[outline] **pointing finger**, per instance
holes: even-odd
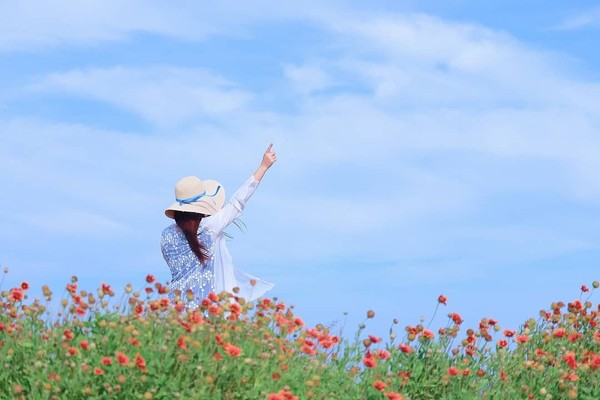
[[[270,152],[273,145],[272,142],[268,147],[266,151],[266,152]]]

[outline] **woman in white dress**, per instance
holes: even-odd
[[[277,158],[271,143],[264,154],[260,166],[233,195],[225,206],[225,191],[218,181],[210,180],[203,181],[194,176],[186,177],[180,180],[175,187],[176,202],[165,210],[165,215],[176,222],[164,229],[161,236],[161,249],[163,256],[171,271],[171,297],[173,301],[177,295],[191,307],[197,307],[210,292],[219,293],[223,291],[234,292],[236,296],[252,301],[271,289],[274,285],[235,268],[232,263],[232,259],[226,245],[224,229],[242,213],[248,200],[255,191],[267,170],[274,164]]]

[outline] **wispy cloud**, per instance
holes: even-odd
[[[99,100],[119,106],[138,115],[147,120],[160,124],[168,124],[206,116],[212,117],[238,111],[249,100],[250,95],[221,77],[203,70],[166,67],[155,67],[142,69],[119,67],[107,69],[97,69],[56,73],[42,77],[29,88],[34,91],[67,93],[77,96]]]
[[[589,28],[596,27],[600,26],[600,7],[596,7],[581,12],[566,19],[557,25],[556,29],[563,30],[577,30]]]

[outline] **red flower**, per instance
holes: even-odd
[[[399,344],[398,347],[400,351],[407,354],[411,353],[412,349],[408,344]]]
[[[129,360],[128,356],[121,352],[117,352],[116,355],[117,362],[121,365],[127,366],[129,364]]]
[[[113,361],[111,357],[103,357],[101,360],[101,364],[106,365],[110,365],[114,362]]]
[[[13,302],[22,301],[24,298],[24,294],[23,289],[19,288],[12,288],[10,292],[10,300]]]
[[[566,336],[567,331],[563,328],[558,328],[554,330],[552,334],[553,334],[553,336],[557,338],[561,338],[565,336]]]
[[[155,282],[156,280],[156,278],[152,275],[148,274],[146,277],[146,282],[150,284]]]
[[[80,307],[76,307],[75,310],[74,310],[77,315],[81,316],[85,316],[86,311],[82,308]]]
[[[89,343],[86,341],[84,340],[80,342],[80,347],[84,350],[88,350],[89,346]]]
[[[506,330],[503,331],[503,332],[506,337],[513,337],[516,333],[516,331]]]
[[[114,296],[114,293],[110,286],[104,283],[101,284],[101,289],[104,294],[106,294],[110,296]]]
[[[562,358],[565,363],[573,370],[577,369],[577,363],[575,354],[573,351],[569,351]]]
[[[438,303],[445,305],[446,305],[447,301],[447,297],[443,295],[439,295],[438,299]]]
[[[229,343],[227,343],[224,347],[225,351],[230,355],[236,357],[240,356],[242,352],[243,351],[239,348]]]
[[[134,359],[135,365],[141,370],[145,372],[147,371],[146,361],[145,360],[139,353],[137,353]]]
[[[459,374],[459,370],[454,366],[450,367],[449,367],[447,371],[450,376],[457,376]]]
[[[516,337],[516,342],[520,344],[522,344],[528,342],[530,339],[528,335],[520,335]]]
[[[103,375],[104,373],[104,371],[100,368],[96,367],[97,368],[94,368],[93,372],[95,373],[93,374],[99,375]]]
[[[217,353],[214,353],[213,358],[214,359],[217,361],[223,360],[221,359],[223,358],[221,354]]]
[[[388,360],[391,358],[391,354],[388,351],[381,349],[376,352],[378,358],[384,360]]]
[[[372,343],[377,343],[381,342],[382,339],[377,337],[373,335],[368,335],[369,338]]]
[[[403,396],[399,393],[395,392],[388,392],[384,395],[389,399],[387,400],[403,400]]]
[[[367,368],[373,368],[377,366],[377,362],[371,357],[366,357],[362,359],[362,361]]]
[[[77,354],[78,352],[78,350],[77,349],[73,347],[69,347],[68,350],[69,354],[73,356]]]
[[[27,291],[28,290],[30,286],[29,286],[28,282],[24,281],[23,281],[20,286],[23,291]]]
[[[589,288],[585,285],[582,285],[581,287],[581,291],[584,292],[589,292]]]
[[[183,337],[179,337],[179,339],[177,341],[177,346],[182,349],[186,349],[187,347],[186,343],[185,342],[185,338]]]
[[[377,390],[380,391],[384,390],[387,386],[383,381],[379,380],[378,380],[373,383],[373,387]]]
[[[500,372],[500,376],[502,381],[506,382],[508,381],[505,371],[502,369]]]
[[[425,339],[430,340],[434,338],[435,336],[433,332],[429,330],[426,329],[422,331],[422,334]]]
[[[576,332],[568,336],[568,341],[573,342],[580,338],[582,336],[581,333],[577,332]]]
[[[498,341],[498,346],[499,348],[503,348],[507,346],[508,345],[508,341],[504,339],[502,339]]]
[[[458,325],[462,324],[463,320],[459,314],[457,313],[452,313],[450,316],[454,323]]]
[[[567,373],[565,372],[562,377],[564,379],[569,381],[574,382],[578,380],[578,375],[577,375],[573,373]]]
[[[65,330],[63,333],[64,338],[67,340],[72,340],[74,337],[75,336],[74,333],[69,330]]]
[[[214,293],[215,292],[210,292],[208,296],[208,297],[212,302],[216,303],[220,301],[220,300],[219,296]]]

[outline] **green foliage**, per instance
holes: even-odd
[[[324,326],[309,328],[281,301],[266,298],[249,304],[229,293],[209,296],[197,310],[188,310],[179,298],[172,302],[166,295],[169,289],[148,275],[144,289],[136,293],[129,284],[118,301],[109,285],[104,285],[94,294],[78,289],[76,278],[69,284],[59,313],[49,312],[53,292],[44,286],[44,299],[30,301],[27,296],[28,283],[2,292],[0,323],[0,399],[35,399],[266,399],[271,400],[316,399],[536,399],[600,399],[600,335],[597,309],[587,299],[565,304],[560,302],[541,312],[538,318],[527,321],[518,331],[504,330],[492,319],[483,319],[476,328],[463,331],[461,315],[450,313],[445,326],[434,332],[421,325],[406,326],[398,343],[397,332],[390,328],[390,338],[384,340],[365,333],[365,324],[361,324],[353,340],[343,340]],[[438,307],[446,304],[446,297],[440,296]],[[375,315],[369,310],[365,323]],[[581,294],[590,292],[583,286]]]

